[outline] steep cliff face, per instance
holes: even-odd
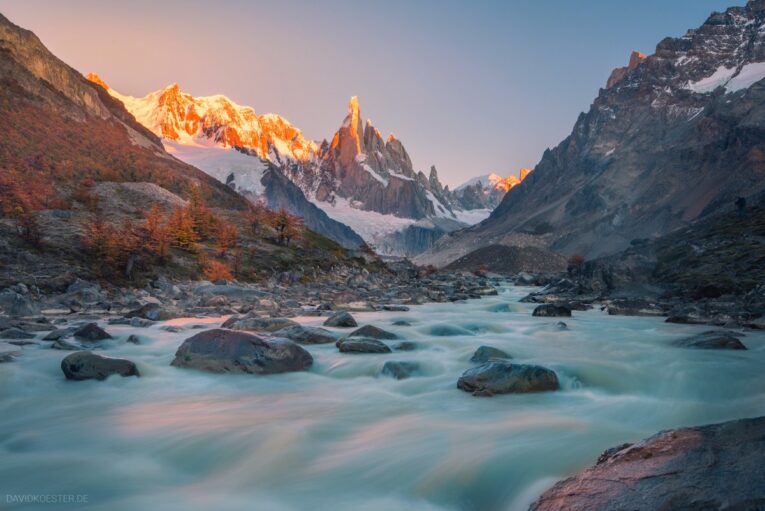
[[[667,38],[659,43],[654,54],[643,58],[634,55],[629,66],[614,74],[586,114],[581,114],[570,136],[553,149],[547,151],[524,183],[511,189],[488,220],[460,235],[446,240],[423,260],[444,262],[464,254],[464,249],[499,242],[507,244],[529,243],[528,235],[562,253],[596,256],[615,252],[627,246],[632,239],[657,237],[731,205],[737,197],[760,193],[765,187],[765,83],[761,81],[765,76],[765,1],[753,0],[743,7],[733,7],[722,13],[713,13],[703,25],[679,38]]]
[[[204,196],[216,206],[243,208],[246,204],[242,197],[200,171],[168,156],[157,137],[136,121],[124,108],[122,104],[49,52],[33,33],[15,25],[0,14],[0,116],[3,120],[3,135],[0,139],[0,171],[6,179],[22,179],[27,186],[34,184],[50,187],[50,193],[65,198],[82,180],[152,182],[184,197],[195,186],[200,186]]]

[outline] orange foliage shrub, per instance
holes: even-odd
[[[237,228],[233,225],[219,219],[216,238],[216,245],[220,256],[225,256],[228,252],[230,250],[236,247],[238,243],[239,232]]]
[[[212,282],[219,280],[233,280],[231,269],[225,263],[215,260],[208,260],[203,267],[203,272],[206,279]]]

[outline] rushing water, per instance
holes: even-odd
[[[532,305],[517,302],[529,289],[508,287],[497,296],[463,303],[419,305],[406,313],[355,313],[360,324],[372,323],[420,344],[417,351],[378,355],[340,354],[333,344],[307,347],[316,360],[310,372],[267,376],[209,374],[170,366],[176,348],[201,325],[215,326],[221,319],[190,319],[167,322],[185,327],[181,333],[109,325],[116,337],[103,352],[136,361],[143,377],[80,382],[65,381],[58,364],[66,353],[49,349],[47,343],[26,347],[18,361],[0,365],[0,509],[203,510],[522,510],[554,481],[592,463],[605,448],[645,437],[663,429],[765,414],[765,334],[747,333],[748,351],[708,351],[673,348],[670,341],[710,328],[664,324],[662,318],[611,317],[600,311],[575,312],[567,331],[558,331],[555,318],[532,318]],[[477,398],[456,389],[456,379],[470,366],[469,357],[482,344],[503,348],[518,361],[543,365],[557,371],[563,388],[557,392]],[[86,494],[88,505],[15,505],[7,499],[12,494]],[[385,360],[420,361],[424,374],[400,382],[379,374]],[[141,346],[123,342],[131,332],[141,336]],[[321,325],[322,318],[297,318],[302,324]],[[392,326],[395,320],[411,321],[411,326]]]

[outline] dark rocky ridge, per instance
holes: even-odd
[[[691,90],[690,85],[710,76],[721,66],[732,69],[731,74],[739,72],[744,64],[765,61],[765,4],[760,0],[752,0],[747,5],[711,15],[703,25],[680,38],[667,38],[658,44],[655,53],[641,61],[608,88],[602,89],[588,112],[580,115],[570,136],[553,149],[546,151],[532,174],[518,186],[510,190],[488,220],[453,237],[444,237],[421,262],[441,265],[478,246],[490,244],[528,245],[528,235],[548,234],[539,240],[557,252],[595,257],[620,251],[636,238],[654,238],[684,226],[695,219],[721,211],[739,196],[753,196],[765,190],[765,84],[761,82],[728,94],[724,88]]]

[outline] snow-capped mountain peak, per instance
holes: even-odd
[[[273,159],[273,149],[279,156],[306,162],[316,154],[318,147],[315,142],[304,137],[302,132],[281,116],[274,114],[258,115],[252,107],[239,105],[224,95],[196,97],[182,91],[179,85],[175,83],[140,98],[124,95],[107,86],[101,78],[92,73],[87,78],[103,87],[114,97],[122,102],[128,111],[134,115],[137,121],[164,139],[191,145],[209,145],[210,141],[222,147],[232,147],[251,151],[264,160]]]

